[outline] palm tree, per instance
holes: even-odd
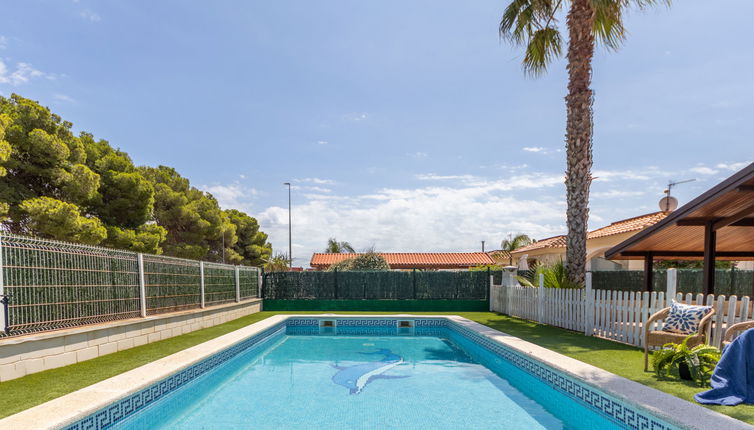
[[[283,272],[289,270],[289,259],[287,254],[283,253],[277,253],[272,257],[264,263],[264,268],[265,272]]]
[[[566,21],[568,36],[567,68],[568,72],[568,94],[565,99],[567,112],[566,137],[567,168],[565,182],[567,194],[567,241],[566,264],[569,280],[582,285],[585,277],[589,190],[592,179],[593,93],[591,89],[592,63],[596,39],[609,49],[616,50],[624,40],[626,34],[622,19],[624,11],[632,5],[642,8],[650,6],[661,1],[669,5],[670,0],[570,0]],[[526,73],[535,76],[544,73],[551,62],[562,55],[562,41],[558,18],[567,3],[562,0],[512,0],[504,12],[499,25],[500,36],[517,45],[526,47],[522,65]]]
[[[524,234],[517,234],[515,237],[509,234],[508,238],[503,240],[501,243],[501,249],[509,253],[509,266],[513,264],[513,258],[510,254],[513,251],[521,247],[532,243],[531,239],[528,235]]]
[[[350,244],[350,243],[345,241],[339,242],[334,238],[329,238],[325,252],[328,253],[355,253],[354,248]]]

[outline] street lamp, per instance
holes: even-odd
[[[293,262],[292,253],[292,244],[291,221],[291,182],[286,182],[283,184],[288,186],[288,201],[289,235],[289,269],[292,268],[292,260]]]

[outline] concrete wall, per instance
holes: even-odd
[[[145,344],[154,342],[216,325],[260,311],[262,306],[262,299],[252,299],[239,303],[232,303],[205,309],[200,309],[126,320],[10,338],[0,339],[0,382],[11,380],[25,375],[72,364]]]

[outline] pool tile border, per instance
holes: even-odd
[[[250,348],[256,347],[279,334],[283,334],[285,329],[285,323],[280,323],[201,361],[149,387],[127,397],[99,411],[63,428],[63,430],[105,430],[190,382],[212,370],[218,366]]]
[[[417,330],[447,327],[493,353],[502,357],[556,389],[616,422],[635,430],[662,430],[716,428],[737,429],[754,428],[744,423],[607,372],[466,319],[455,316],[394,315],[380,316],[320,315],[314,316],[278,315],[217,338],[4,419],[0,420],[0,426],[28,423],[25,428],[54,428],[68,430],[105,430],[242,352],[282,333],[286,327],[301,329],[318,329],[321,319],[332,319],[347,332],[363,327],[368,331],[397,327],[398,321],[413,320]],[[163,370],[141,380],[141,384],[127,388],[120,385],[129,380],[129,374],[148,368]],[[99,387],[108,395],[96,397]],[[66,409],[66,413],[55,417],[54,412]],[[91,405],[84,407],[79,403],[88,399]],[[192,359],[170,360],[178,356]],[[113,385],[121,389],[112,390]]]

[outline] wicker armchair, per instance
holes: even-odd
[[[688,335],[681,334],[662,331],[656,331],[650,330],[653,322],[667,318],[670,311],[670,306],[655,313],[645,322],[644,327],[645,338],[644,347],[644,370],[648,372],[649,348],[655,346],[662,346],[667,343],[681,343]],[[698,332],[688,340],[687,344],[689,348],[706,342],[707,333],[712,321],[712,317],[715,313],[714,308],[701,319]]]
[[[734,324],[727,328],[723,341],[723,346],[729,344],[733,339],[735,334],[739,332],[747,330],[754,327],[754,321],[745,321]]]

